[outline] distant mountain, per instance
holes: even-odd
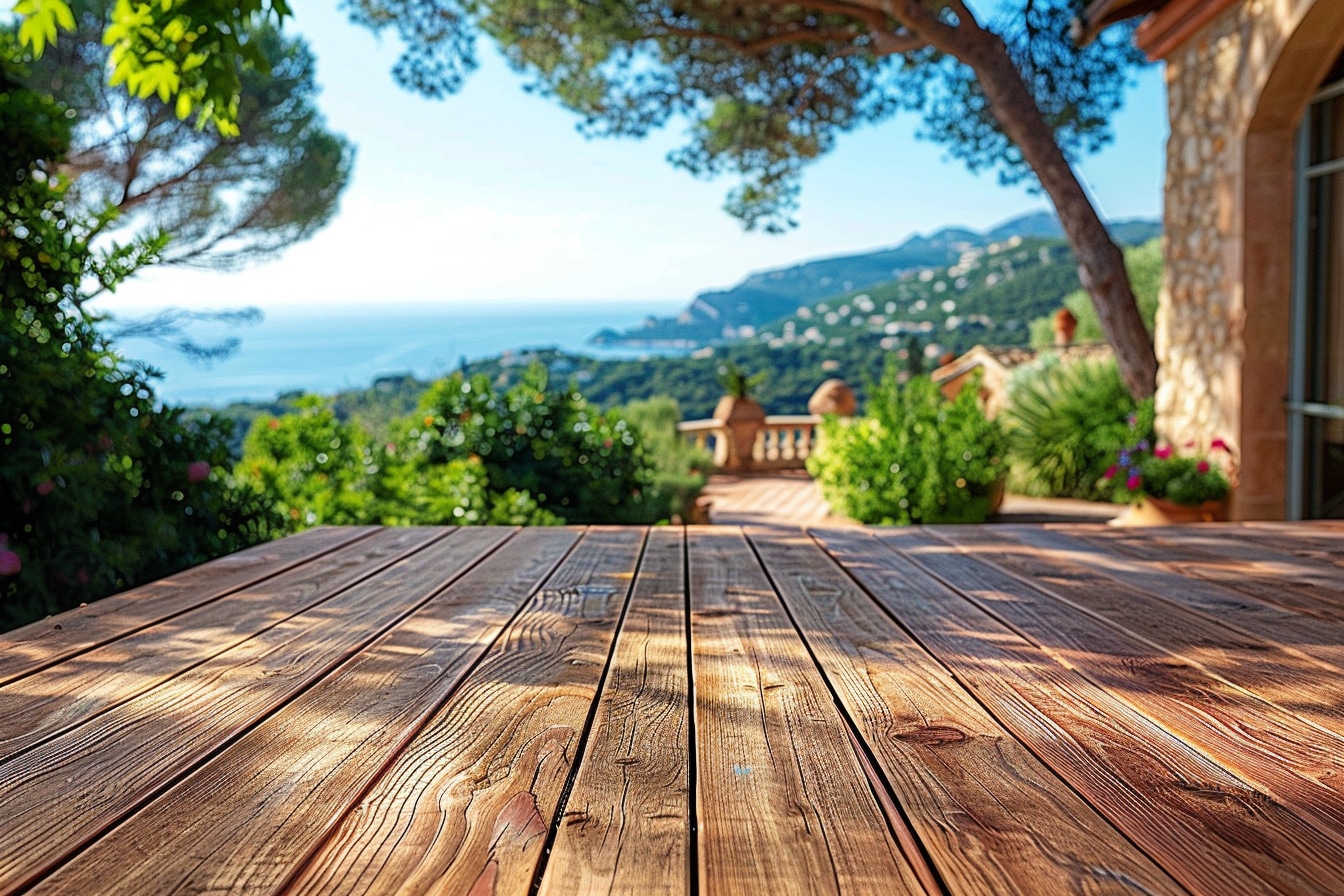
[[[622,331],[604,329],[590,340],[596,344],[674,344],[691,346],[747,336],[762,325],[785,318],[799,309],[829,298],[891,282],[915,271],[952,267],[964,253],[1011,239],[1055,239],[1064,235],[1054,215],[1045,211],[1016,217],[982,233],[950,226],[927,236],[914,236],[894,248],[803,263],[795,266],[756,273],[729,290],[702,292],[675,318],[648,318],[643,326]],[[1161,234],[1159,222],[1136,220],[1111,224],[1112,233],[1123,245],[1136,245]]]

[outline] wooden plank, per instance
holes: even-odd
[[[690,718],[687,646],[684,536],[681,529],[658,528],[651,531],[585,751],[558,826],[540,888],[540,896],[567,896],[574,893],[643,894],[690,894],[691,835],[689,730]]]
[[[925,887],[898,845],[848,737],[848,728],[741,532],[731,528],[695,528],[688,533],[696,743],[696,797],[700,888],[715,894],[873,893],[925,893]]]
[[[577,531],[558,529],[528,529],[364,650],[248,733],[196,772],[42,881],[36,892],[77,896],[105,889],[111,880],[118,891],[148,896],[182,892],[273,893],[296,871],[388,763],[406,745],[578,539]],[[126,856],[144,854],[137,862],[126,863]]]
[[[1313,820],[1336,842],[1344,842],[1344,741],[1329,732],[1310,726],[1288,713],[1078,609],[1046,595],[1001,570],[971,558],[923,531],[883,532],[880,537],[967,596],[1024,635],[1051,656],[1082,673],[1158,725],[1173,732],[1255,787],[1245,793],[1244,809],[1258,811],[1261,797],[1265,793]],[[1344,855],[1335,859],[1335,875],[1344,864]]]
[[[1249,521],[1238,524],[1235,528],[1239,537],[1243,539],[1253,539],[1257,542],[1295,555],[1339,567],[1344,565],[1344,521],[1330,520],[1291,521]]]
[[[0,821],[0,895],[20,888],[125,818],[373,640],[463,572],[508,535],[511,530],[469,529],[431,546],[368,580],[78,727],[0,765],[0,803],[5,810]]]
[[[435,716],[346,817],[285,892],[332,894],[379,892],[463,894],[528,894],[559,802],[579,749],[640,555],[643,529],[591,530]]]
[[[1314,822],[1215,762],[1075,670],[1058,661],[929,574],[901,550],[913,532],[890,533],[886,544],[866,532],[830,530],[815,533],[834,557],[927,650],[937,657],[995,718],[1096,809],[1190,891],[1209,896],[1250,893],[1344,893],[1338,870],[1344,866],[1344,845],[1322,832]]]
[[[992,527],[942,527],[937,536],[965,553],[1019,576],[1041,592],[1080,606],[1128,633],[1233,686],[1240,687],[1312,724],[1344,737],[1344,646],[1337,642],[1344,630],[1263,605],[1206,583],[1158,571],[1144,569],[1108,555],[1077,550],[1078,544],[1059,534],[1021,529],[1012,540]]]
[[[0,636],[0,684],[7,683],[97,646],[259,582],[346,545],[351,544],[375,531],[375,527],[321,527],[219,558],[168,577],[28,625]]]
[[[388,529],[360,542],[357,547],[327,555],[320,564],[303,564],[277,576],[85,652],[0,688],[3,723],[0,727],[0,761],[7,760],[38,743],[129,700],[317,604],[442,535],[428,529]]]
[[[1180,530],[1127,531],[1123,533],[1080,530],[1059,530],[1108,552],[1137,560],[1146,568],[1161,569],[1188,578],[1192,575],[1252,597],[1256,601],[1340,625],[1339,631],[1344,633],[1344,576],[1336,565],[1319,562],[1319,558],[1266,549],[1261,538],[1253,542],[1223,536],[1224,527],[1188,528]],[[1219,534],[1204,534],[1210,528]]]
[[[754,531],[751,539],[796,624],[868,747],[947,888],[956,894],[1050,894],[1107,890],[1147,894],[1185,891],[1046,768],[986,712],[939,662],[900,629],[811,539],[801,534]],[[961,598],[933,593],[928,600],[943,603]]]

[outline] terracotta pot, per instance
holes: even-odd
[[[765,421],[766,415],[762,407],[752,399],[743,397],[723,396],[714,410],[714,419],[722,423],[727,431],[726,452],[716,453],[716,461],[724,470],[746,470],[751,468],[753,461],[753,449],[757,433]]]
[[[1226,521],[1228,517],[1228,499],[1208,501],[1198,505],[1182,505],[1160,498],[1148,496],[1133,505],[1122,515],[1111,521],[1111,525],[1122,526],[1166,526],[1205,522]]]

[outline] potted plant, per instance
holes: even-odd
[[[766,414],[761,405],[752,398],[751,392],[764,381],[765,374],[747,375],[731,361],[721,367],[718,376],[718,381],[724,390],[724,394],[715,408],[713,418],[721,424],[726,432],[726,451],[716,460],[726,469],[745,469],[751,466],[756,435],[765,422]]]
[[[1121,451],[1118,463],[1109,468],[1103,477],[1103,484],[1122,488],[1132,505],[1127,513],[1114,522],[1118,525],[1167,525],[1179,523],[1221,521],[1227,519],[1227,502],[1231,487],[1230,481],[1218,464],[1206,456],[1179,455],[1168,443],[1152,446],[1146,439],[1136,445]],[[1214,439],[1210,450],[1228,454],[1228,448],[1223,439]]]

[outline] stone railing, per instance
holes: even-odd
[[[817,415],[768,415],[764,420],[726,421],[709,419],[683,422],[677,428],[698,447],[712,452],[716,469],[735,472],[793,470],[803,469],[815,443],[815,428],[822,418]],[[751,445],[750,456],[736,456],[730,447],[734,444]]]

